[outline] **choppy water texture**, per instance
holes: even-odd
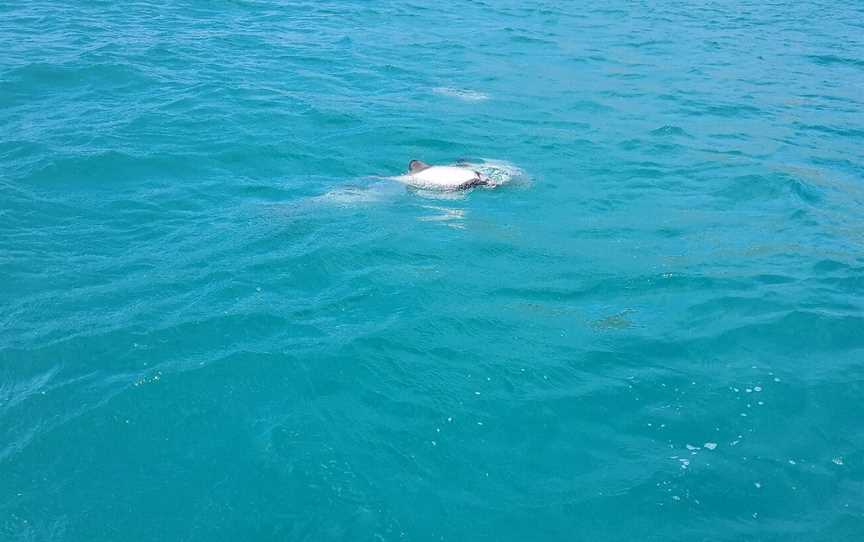
[[[65,2],[0,2],[0,539],[11,541],[413,540],[417,541],[858,540],[864,535],[864,152],[864,8],[860,2],[465,2]],[[403,172],[411,157],[434,163],[487,159],[524,171],[527,182],[461,194],[422,193],[385,179]]]

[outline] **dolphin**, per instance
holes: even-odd
[[[450,191],[463,190],[477,186],[485,186],[491,184],[489,179],[484,175],[466,165],[444,166],[430,165],[419,160],[411,160],[408,165],[408,173],[394,179],[419,188]]]

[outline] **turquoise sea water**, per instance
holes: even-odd
[[[517,2],[205,1],[111,3],[41,0],[0,2],[0,541],[410,540],[414,541],[861,540],[864,535],[864,11],[861,2]],[[501,187],[445,196],[410,189],[383,177],[401,174],[412,157],[439,164],[467,158],[523,172]]]

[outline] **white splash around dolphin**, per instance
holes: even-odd
[[[518,185],[525,185],[529,184],[531,179],[522,169],[507,161],[490,159],[482,159],[477,162],[468,161],[464,162],[465,165],[479,172],[486,177],[489,182],[488,186],[492,188],[509,184]]]

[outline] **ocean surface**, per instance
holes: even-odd
[[[864,5],[860,1],[574,2],[530,1],[85,1],[0,1],[0,541],[852,541],[864,538]],[[412,158],[447,165],[464,158],[497,174],[502,186],[449,194],[418,190],[394,181]]]

